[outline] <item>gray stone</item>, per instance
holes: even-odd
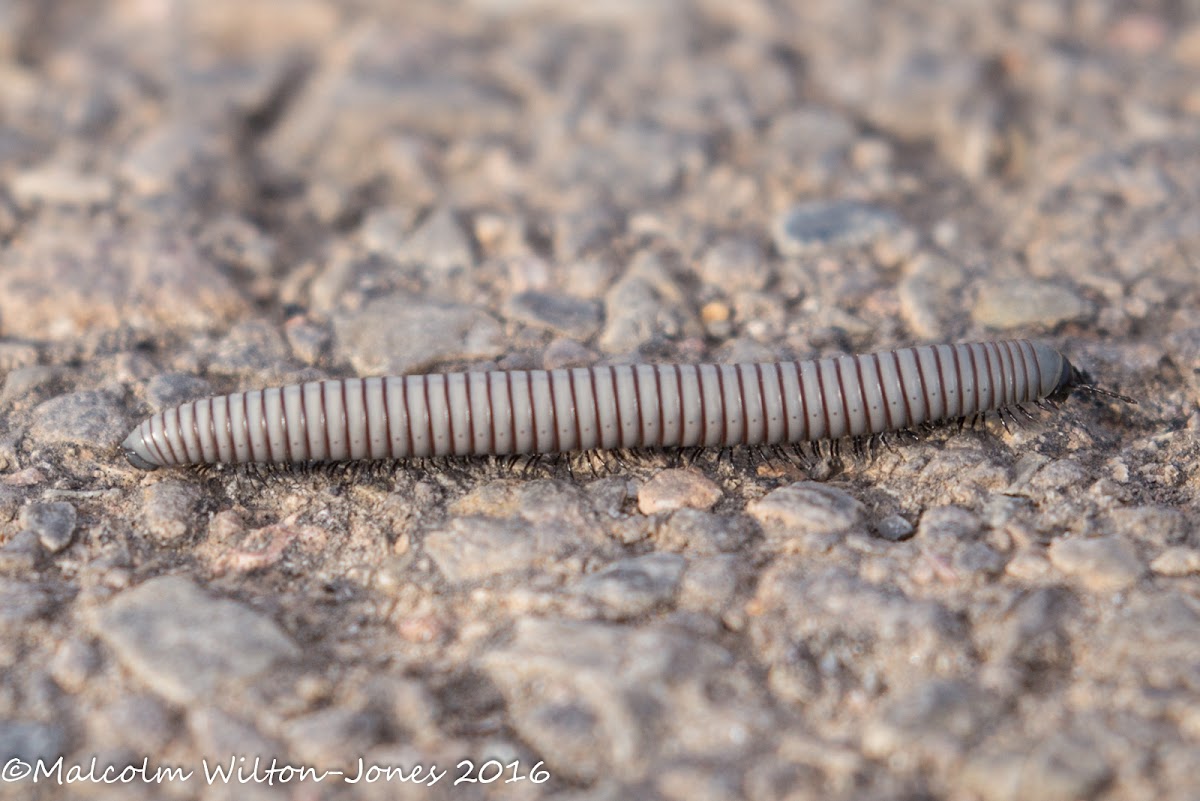
[[[162,576],[123,592],[91,614],[91,628],[112,650],[119,661],[149,687],[175,704],[187,704],[215,699],[222,690],[233,688],[262,677],[281,663],[298,659],[301,651],[278,625],[262,614],[235,601],[213,598],[182,576]]]
[[[594,351],[571,339],[559,338],[552,341],[543,351],[542,365],[543,369],[552,369],[582,367],[589,367],[595,365],[599,360],[599,355]]]
[[[54,599],[46,585],[14,579],[0,578],[0,629],[16,626],[24,626],[49,614],[55,607]],[[34,537],[30,536],[29,543],[33,546],[40,547]]]
[[[863,749],[869,756],[885,759],[899,752],[907,753],[915,750],[926,759],[945,765],[954,761],[985,733],[990,720],[1000,710],[997,700],[964,682],[935,680],[920,685],[914,690],[892,701],[880,717],[869,723],[863,732]]]
[[[250,221],[234,214],[225,214],[210,224],[201,232],[200,241],[208,255],[215,261],[235,268],[249,275],[261,278],[269,278],[273,272],[278,255],[278,246],[274,238]]]
[[[0,370],[11,371],[26,367],[34,366],[38,363],[39,353],[37,347],[26,343],[16,342],[0,342]]]
[[[1087,737],[1075,733],[1065,732],[1053,735],[1035,746],[1022,767],[1018,798],[1033,801],[1072,801],[1076,799],[1097,797],[1112,778],[1113,774],[1104,757]]]
[[[33,410],[33,423],[30,433],[38,442],[49,444],[67,443],[102,449],[114,448],[125,436],[131,426],[121,409],[107,393],[88,390],[56,397],[41,404]]]
[[[624,620],[664,608],[673,601],[686,565],[685,558],[675,554],[656,553],[618,561],[578,581],[572,591],[596,604],[604,617],[614,620]]]
[[[980,542],[973,542],[964,544],[955,550],[953,565],[956,570],[965,575],[977,574],[982,577],[989,577],[998,575],[1003,572],[1006,565],[1005,557],[987,544]]]
[[[10,188],[13,198],[22,206],[27,208],[40,204],[77,206],[86,207],[104,204],[113,196],[113,185],[111,179],[102,175],[89,175],[61,166],[49,164],[22,171],[11,179]]]
[[[36,534],[43,547],[51,553],[57,553],[65,549],[73,539],[76,523],[76,509],[69,503],[61,502],[31,504],[22,508],[20,516],[20,525]]]
[[[16,518],[24,495],[15,487],[0,485],[0,522],[7,522]],[[0,453],[0,467],[11,469],[16,466],[15,461],[11,457]],[[39,472],[30,476],[36,481],[43,479]],[[31,469],[36,471],[36,467]]]
[[[50,663],[50,673],[54,679],[66,692],[76,694],[82,692],[99,671],[101,664],[100,656],[90,637],[86,639],[70,639],[60,644]]]
[[[285,327],[284,332],[294,357],[304,363],[310,365],[318,363],[327,353],[332,337],[328,326],[316,324],[301,318],[289,320]]]
[[[707,555],[739,552],[759,538],[758,528],[752,519],[744,515],[726,516],[695,508],[681,508],[670,516],[657,532],[656,540],[662,548],[685,551],[690,555]]]
[[[111,745],[118,744],[136,752],[153,753],[174,736],[177,726],[171,711],[157,698],[142,694],[134,694],[120,697],[103,707],[89,720],[90,736],[96,741]]]
[[[194,375],[170,372],[154,376],[146,385],[146,398],[152,409],[157,410],[167,409],[215,394],[209,381]]]
[[[427,217],[393,256],[403,262],[415,263],[435,286],[455,276],[469,271],[474,263],[473,247],[468,235],[452,210],[447,208],[439,208]]]
[[[505,348],[501,326],[490,315],[473,307],[402,296],[389,296],[374,300],[360,311],[338,315],[334,318],[335,350],[339,357],[349,360],[360,374],[369,375],[415,373],[448,361],[490,358],[502,354]]]
[[[915,531],[913,525],[906,519],[899,515],[890,515],[878,521],[875,526],[875,533],[881,538],[893,542],[900,542],[911,538]]]
[[[65,372],[60,368],[36,365],[12,369],[5,378],[3,388],[0,392],[0,407],[7,406],[18,401],[30,402],[32,396],[36,399],[46,399],[62,381]]]
[[[0,313],[6,336],[26,337],[36,341],[77,339],[82,333],[123,327],[185,329],[218,328],[249,309],[244,299],[223,273],[198,253],[193,242],[185,236],[148,229],[117,234],[89,227],[78,230],[53,219],[24,228],[19,244],[11,245],[0,256]]]
[[[758,291],[767,286],[772,274],[765,249],[760,243],[751,238],[724,238],[706,250],[703,256],[697,263],[697,270],[702,280],[730,295],[743,290]]]
[[[835,704],[840,696],[836,689],[858,688],[870,694],[886,687],[911,686],[914,679],[947,665],[972,663],[974,647],[956,614],[937,602],[910,598],[896,588],[890,575],[886,584],[872,584],[842,568],[820,568],[810,556],[781,556],[760,577],[753,600],[746,607],[755,611],[748,623],[756,652],[767,666],[794,662],[798,642],[807,647],[828,686],[819,692],[832,694],[831,702]],[[870,672],[859,671],[863,653],[873,653]]]
[[[207,754],[236,755],[252,762],[255,757],[269,758],[280,753],[283,745],[269,738],[257,729],[252,722],[239,719],[215,706],[204,705],[196,708],[189,714],[189,726],[198,743],[201,752]]]
[[[1187,367],[1200,364],[1200,327],[1193,327],[1182,330],[1172,332],[1165,338],[1164,349],[1176,365],[1180,366],[1182,375],[1195,390],[1200,390],[1200,373]]]
[[[723,496],[721,489],[711,480],[698,471],[686,469],[669,469],[658,472],[638,489],[638,507],[642,514],[651,515],[685,508],[704,509],[711,509]]]
[[[681,581],[677,595],[677,605],[680,609],[699,611],[709,615],[719,615],[735,601],[744,568],[741,557],[736,554],[724,554],[698,559],[689,563]]]
[[[531,570],[543,558],[550,555],[541,551],[539,539],[531,535],[528,524],[521,520],[478,517],[466,517],[452,519],[446,528],[432,532],[424,538],[424,548],[447,580],[454,582],[474,581],[510,572]]]
[[[515,295],[509,302],[506,309],[508,316],[527,325],[545,329],[580,340],[589,339],[598,331],[602,323],[602,309],[597,302],[531,290]]]
[[[1052,564],[1061,571],[1077,579],[1088,589],[1094,592],[1117,592],[1133,587],[1144,572],[1144,567],[1133,545],[1121,537],[1102,537],[1091,539],[1072,538],[1055,540],[1050,546],[1049,555]]]
[[[875,240],[900,230],[902,223],[890,210],[850,200],[814,201],[798,204],[780,215],[774,221],[772,231],[776,248],[784,257],[799,257],[815,255],[830,250],[861,247]]]
[[[702,329],[685,293],[664,257],[651,251],[640,251],[631,261],[625,273],[605,294],[605,326],[599,338],[599,345],[608,353],[621,353],[633,351],[657,337],[677,337],[683,335],[699,335]]]
[[[983,522],[974,512],[960,506],[951,505],[931,508],[924,512],[918,524],[917,535],[925,547],[939,548],[950,552],[957,544],[977,539],[981,533]]]
[[[1181,546],[1175,546],[1166,550],[1153,560],[1150,565],[1151,569],[1158,574],[1168,576],[1177,577],[1196,574],[1200,573],[1200,550]]]
[[[266,320],[256,319],[236,324],[217,344],[208,364],[208,369],[215,374],[239,375],[278,370],[279,366],[289,358],[289,349],[282,334],[276,325]]]
[[[1186,543],[1190,528],[1186,519],[1179,510],[1163,506],[1130,506],[1112,509],[1109,513],[1113,533],[1127,537],[1132,537],[1153,547],[1162,548]]]
[[[515,731],[545,760],[552,774],[586,780],[604,775],[641,776],[669,755],[685,751],[707,759],[738,759],[772,727],[773,717],[765,711],[756,679],[725,649],[691,632],[659,623],[640,627],[591,622],[569,622],[524,617],[517,620],[511,640],[483,656],[484,669],[504,695]],[[720,673],[719,688],[711,683],[713,670]]]
[[[10,537],[0,548],[0,572],[4,572],[19,575],[33,572],[40,568],[45,560],[46,552],[39,538],[35,532],[27,530],[22,530]]]
[[[761,524],[769,542],[786,550],[798,549],[802,551],[825,550],[836,539],[864,525],[865,510],[861,502],[842,490],[815,482],[799,482],[788,486],[774,490],[762,498],[747,504],[747,512]]]
[[[773,152],[781,154],[793,162],[799,162],[818,170],[831,168],[831,163],[841,160],[854,142],[856,131],[854,123],[845,115],[835,110],[815,104],[805,104],[781,110],[770,123],[770,128],[766,135]]]
[[[1046,682],[1057,676],[1065,676],[1072,666],[1073,656],[1070,640],[1064,626],[1077,608],[1072,593],[1060,586],[1036,589],[1020,599],[997,633],[996,651],[1032,681]]]
[[[62,725],[28,720],[8,719],[0,721],[0,764],[5,764],[15,758],[27,763],[33,763],[40,759],[50,763],[65,752],[68,744],[68,737]]]
[[[181,201],[186,197],[220,193],[222,180],[236,186],[240,175],[218,169],[217,161],[234,158],[232,137],[210,126],[197,125],[195,119],[170,118],[163,124],[146,128],[128,144],[119,166],[123,185],[150,202],[160,201],[165,198]]]
[[[581,208],[562,212],[555,216],[553,226],[555,253],[562,261],[573,261],[594,250],[607,250],[623,228],[623,221],[620,213],[608,206],[587,205]]]
[[[1050,283],[1014,279],[984,283],[979,287],[975,304],[971,309],[972,319],[979,325],[998,330],[1021,330],[1033,328],[1051,329],[1062,323],[1087,319],[1092,313],[1088,304],[1072,289]]]
[[[568,570],[575,573],[579,568],[568,566],[567,557],[582,551],[597,556],[606,553],[611,543],[592,515],[585,496],[578,487],[556,481],[497,481],[481,485],[451,505],[449,511],[456,517],[424,537],[424,548],[444,575],[452,582],[470,581],[510,572]]]
[[[324,769],[336,769],[352,764],[372,746],[382,739],[384,732],[382,716],[376,711],[360,711],[355,709],[334,706],[289,720],[283,728],[282,737],[307,761]]]
[[[919,339],[934,340],[943,338],[948,325],[953,323],[959,306],[958,295],[964,280],[962,268],[947,259],[922,253],[913,259],[897,289],[901,316]]]
[[[156,541],[166,544],[176,544],[186,538],[193,527],[196,509],[201,499],[200,490],[195,484],[177,480],[166,479],[145,487],[142,492],[142,518],[146,530]]]

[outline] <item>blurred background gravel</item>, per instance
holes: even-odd
[[[449,787],[344,784],[0,785],[0,796],[116,798],[913,799],[1046,801],[1200,798],[1200,411],[1200,6],[1193,2],[629,0],[584,4],[538,0],[118,0],[0,2],[0,758],[185,766],[258,754],[321,769],[519,759],[522,773],[542,759],[550,781]],[[1138,407],[1082,399],[1017,431],[948,432],[834,469],[735,454],[566,465],[441,464],[311,471],[132,471],[115,445],[147,413],[207,394],[322,377],[435,370],[552,367],[637,361],[779,359],[997,336],[1044,336],[1104,385],[1139,397]]]

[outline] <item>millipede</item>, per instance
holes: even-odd
[[[707,364],[618,365],[546,370],[482,371],[386,377],[333,379],[206,398],[161,411],[142,422],[121,444],[129,461],[138,468],[219,463],[299,463],[448,456],[547,454],[598,449],[678,448],[786,445],[871,437],[994,413],[1002,416],[1030,405],[1055,405],[1079,389],[1134,402],[1095,385],[1049,344],[1018,339],[965,344],[924,345],[862,355],[845,355],[806,360],[727,365]]]

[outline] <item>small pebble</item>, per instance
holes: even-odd
[[[764,530],[781,537],[812,535],[839,535],[856,528],[863,523],[864,506],[853,496],[840,489],[812,481],[803,481],[773,490],[761,498],[746,505],[746,511],[762,525]]]
[[[446,527],[432,532],[425,537],[424,549],[448,581],[456,583],[478,580],[510,572],[531,570],[555,553],[551,543],[534,535],[528,522],[514,518],[502,519],[471,516],[452,519]]]
[[[127,434],[130,424],[123,411],[108,394],[96,391],[83,391],[60,396],[44,402],[34,409],[31,433],[36,439],[44,443],[64,443],[81,444],[93,447],[111,447],[120,442]]]
[[[743,290],[759,291],[765,287],[771,278],[771,271],[765,250],[759,242],[748,237],[722,239],[708,249],[697,263],[697,272],[703,281],[730,294]]]
[[[711,509],[722,497],[722,491],[715,483],[697,471],[684,469],[669,469],[658,473],[638,490],[638,507],[642,514],[649,515],[673,511],[684,508]]]
[[[682,508],[670,515],[658,532],[656,540],[662,548],[673,550],[685,550],[690,554],[704,554],[733,553],[741,551],[758,536],[757,525],[746,515],[723,516],[697,508]]]
[[[598,361],[599,357],[595,352],[572,339],[558,338],[547,345],[543,352],[542,365],[543,369],[552,369],[593,366]]]
[[[211,383],[204,379],[190,374],[170,372],[154,376],[146,385],[146,399],[153,410],[163,410],[215,394]]]
[[[599,605],[603,616],[613,620],[625,620],[660,608],[671,602],[677,591],[686,563],[684,558],[676,554],[654,553],[621,560],[579,580],[573,589],[575,593]]]
[[[89,734],[94,740],[111,745],[118,744],[140,753],[152,753],[164,743],[170,741],[178,725],[171,711],[156,697],[145,694],[131,694],[119,697],[96,710],[89,720]]]
[[[281,727],[280,734],[298,756],[321,770],[331,769],[338,765],[350,764],[360,755],[364,754],[382,738],[383,717],[377,709],[360,710],[343,706],[333,706],[293,718]]]
[[[7,764],[10,760],[20,763],[34,763],[42,760],[49,766],[64,753],[68,746],[68,733],[65,726],[59,722],[46,723],[5,717],[0,719],[0,754]],[[5,783],[13,780],[6,777]]]
[[[276,371],[288,359],[289,350],[284,338],[277,325],[269,321],[256,319],[246,321],[233,326],[225,337],[220,340],[211,356],[208,366],[209,370],[217,374],[238,375]]]
[[[416,264],[428,278],[434,286],[444,286],[447,279],[468,272],[473,266],[475,261],[471,241],[467,232],[460,223],[453,209],[443,207],[436,210],[428,216],[411,235],[399,243],[391,254],[398,261]]]
[[[188,705],[212,699],[220,692],[268,675],[281,664],[300,658],[301,650],[271,618],[241,602],[213,597],[183,576],[169,575],[151,579],[122,593],[92,613],[90,621],[94,633],[105,642],[117,659],[146,686],[175,704]]]
[[[233,214],[227,214],[220,217],[204,229],[200,236],[200,241],[205,250],[215,261],[238,269],[256,277],[269,277],[274,269],[278,248],[274,239],[249,220]]]
[[[915,531],[914,526],[906,519],[899,515],[892,515],[879,520],[875,527],[876,534],[883,539],[894,542],[904,541],[911,538]]]
[[[21,342],[3,341],[0,345],[0,371],[10,371],[18,368],[31,366],[36,364],[39,358],[38,350],[35,346]]]
[[[68,502],[32,503],[22,508],[19,525],[34,532],[45,549],[51,553],[59,553],[71,544],[76,526],[76,509]]]
[[[415,297],[392,295],[374,300],[358,311],[334,317],[335,358],[348,359],[360,375],[401,375],[425,371],[442,362],[491,358],[504,354],[506,348],[502,327],[488,313],[470,306],[443,303]]]
[[[415,221],[419,209],[406,206],[385,206],[373,210],[368,213],[361,224],[358,232],[363,246],[370,252],[392,255],[400,253],[409,237],[409,233]]]
[[[678,595],[678,604],[680,608],[715,614],[727,608],[735,599],[739,583],[739,569],[743,564],[738,554],[730,553],[696,560],[689,563],[680,583]]]
[[[0,578],[0,631],[17,626],[24,626],[53,612],[57,603],[50,590],[49,585],[35,581],[26,581],[19,578]],[[0,551],[0,573],[7,572],[17,573],[23,576],[32,569],[24,566],[19,570],[9,570],[4,563],[4,557],[12,543],[19,538],[23,540],[19,547],[40,554],[40,545],[30,532],[18,532]],[[12,642],[15,638],[7,632],[0,642]],[[7,655],[6,663],[10,664],[13,657]],[[4,725],[0,724],[0,733]]]
[[[332,339],[328,326],[314,323],[302,318],[296,318],[285,323],[284,334],[295,358],[308,365],[313,365],[320,361],[325,354]]]
[[[65,641],[59,645],[50,663],[50,673],[58,684],[69,692],[80,693],[101,667],[101,659],[97,649],[89,639],[73,639]]]
[[[113,193],[113,184],[109,178],[98,175],[86,175],[64,167],[51,165],[38,167],[18,173],[11,180],[9,185],[13,198],[22,206],[27,208],[38,204],[61,205],[86,207],[99,205],[108,201]]]
[[[143,517],[147,531],[156,541],[166,544],[178,543],[187,537],[195,514],[195,509],[201,499],[200,490],[195,484],[176,480],[166,479],[145,487],[142,492]]]
[[[1016,797],[1022,801],[1075,801],[1079,799],[1096,798],[1112,778],[1112,770],[1106,763],[1104,755],[1087,735],[1066,732],[1051,735],[1047,740],[1035,744],[1021,768],[1020,783]]]
[[[9,573],[19,575],[30,573],[38,569],[44,560],[45,556],[45,551],[38,537],[34,532],[27,530],[21,530],[9,538],[0,548],[0,572]]]
[[[1166,576],[1177,577],[1200,573],[1200,550],[1195,549],[1184,546],[1176,546],[1167,549],[1150,563],[1151,570],[1158,574]]]
[[[962,682],[935,679],[926,682],[890,701],[880,717],[868,723],[862,735],[864,752],[873,757],[886,758],[897,753],[914,751],[937,760],[953,760],[966,750],[968,742],[986,725],[988,719],[996,710],[996,703],[976,687]]]
[[[6,406],[18,401],[42,400],[54,393],[55,388],[61,381],[65,372],[60,368],[36,365],[12,369],[5,378],[3,388],[0,392],[0,406]]]
[[[1029,581],[1037,580],[1047,575],[1051,569],[1051,565],[1045,556],[1032,550],[1021,550],[1007,564],[1005,570],[1006,574],[1018,579]]]
[[[1076,538],[1055,540],[1050,546],[1049,557],[1052,564],[1061,571],[1078,579],[1086,587],[1095,592],[1117,592],[1132,587],[1145,570],[1132,544],[1126,540],[1118,537],[1101,537],[1090,539]]]
[[[902,227],[900,220],[890,210],[851,200],[817,201],[798,204],[776,218],[773,227],[774,242],[779,253],[786,257],[797,257],[813,255],[826,250],[860,247],[887,234],[897,231]]]
[[[559,334],[581,340],[587,340],[598,331],[602,323],[602,309],[596,301],[578,299],[569,296],[530,290],[516,295],[509,302],[507,309],[508,316],[530,326],[547,329]]]
[[[1033,328],[1049,329],[1062,323],[1086,319],[1091,312],[1090,305],[1072,290],[1055,284],[1022,280],[1009,280],[986,283],[980,287],[975,305],[971,310],[972,318],[979,325],[998,330],[1019,330]]]

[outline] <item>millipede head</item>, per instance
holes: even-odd
[[[1138,400],[1095,385],[1091,376],[1086,372],[1075,367],[1063,356],[1063,374],[1055,391],[1047,397],[1052,401],[1065,401],[1074,391],[1080,391],[1100,396],[1113,398],[1136,406]]]
[[[160,466],[157,462],[153,461],[139,428],[130,433],[121,445],[124,455],[131,465],[139,469],[148,471],[156,469]]]

